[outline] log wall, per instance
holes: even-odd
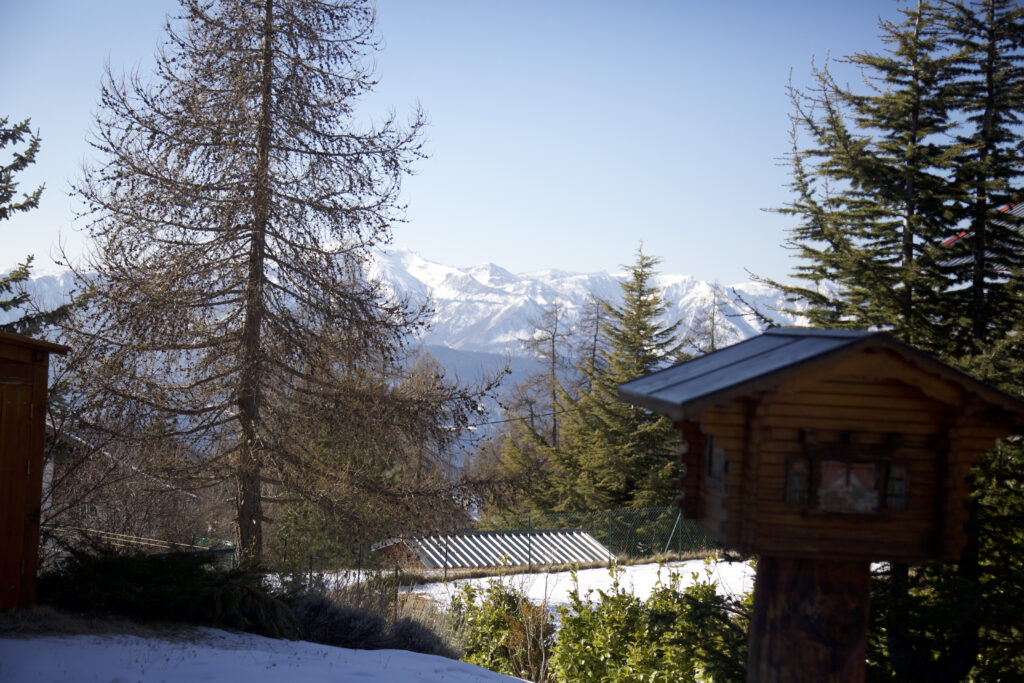
[[[962,503],[969,493],[966,477],[973,463],[1005,433],[1004,425],[987,425],[984,417],[956,387],[926,381],[923,387],[907,385],[906,378],[886,379],[849,373],[808,378],[804,376],[775,390],[748,397],[706,411],[700,418],[700,431],[726,452],[727,468],[720,481],[708,476],[704,450],[691,447],[696,439],[688,436],[691,448],[686,457],[688,475],[684,482],[685,500],[689,500],[688,516],[697,517],[715,538],[746,553],[783,557],[826,557],[838,560],[888,560],[909,562],[957,558],[965,540],[963,529],[967,513]],[[815,505],[786,502],[787,463],[808,458],[809,449],[837,446],[850,437],[857,441],[853,453],[884,468],[893,463],[907,467],[906,505],[901,509],[881,509],[876,513],[839,513],[815,509]],[[953,395],[962,402],[957,407],[948,402]]]

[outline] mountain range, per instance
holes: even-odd
[[[490,262],[470,267],[456,267],[436,263],[402,247],[376,252],[369,266],[369,274],[412,303],[428,302],[434,312],[432,324],[419,341],[453,374],[469,381],[511,362],[512,377],[505,383],[514,383],[536,368],[521,343],[536,333],[535,321],[556,301],[563,305],[570,324],[577,319],[593,294],[613,304],[621,303],[621,284],[627,273],[571,273],[556,269],[516,274]],[[796,324],[795,316],[779,312],[783,299],[778,291],[763,283],[747,282],[723,286],[684,275],[663,274],[654,279],[670,304],[668,322],[680,321],[680,332],[706,338],[713,320],[717,347],[727,345],[759,333],[764,325],[740,299],[781,324]],[[52,306],[64,299],[74,283],[70,272],[34,277],[28,289],[44,306]]]

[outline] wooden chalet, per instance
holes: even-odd
[[[967,474],[983,453],[1024,424],[1024,404],[878,331],[777,328],[757,337],[619,386],[622,399],[673,419],[685,442],[682,508],[685,516],[696,519],[720,542],[759,557],[748,680],[863,680],[870,561],[928,562],[957,559],[965,543]],[[811,633],[828,619],[845,625],[830,631],[832,640]]]

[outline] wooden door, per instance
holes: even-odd
[[[0,609],[8,609],[34,603],[34,578],[38,538],[39,472],[34,471],[41,467],[41,453],[35,453],[41,444],[35,433],[38,427],[33,408],[33,367],[0,361]]]

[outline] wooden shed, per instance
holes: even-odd
[[[687,517],[698,520],[716,539],[743,552],[760,555],[751,643],[752,680],[772,680],[760,658],[791,656],[793,648],[825,658],[851,655],[844,647],[860,648],[860,673],[828,680],[862,680],[864,643],[833,643],[820,652],[791,633],[782,637],[785,603],[805,600],[817,616],[857,614],[858,625],[844,631],[866,633],[870,561],[924,562],[957,559],[965,543],[967,474],[983,453],[1024,424],[1024,404],[878,331],[782,328],[619,386],[622,399],[672,418],[685,441],[682,509]]]
[[[0,609],[25,608],[35,603],[35,576],[37,566],[49,353],[67,353],[67,347],[6,333],[0,333]]]

